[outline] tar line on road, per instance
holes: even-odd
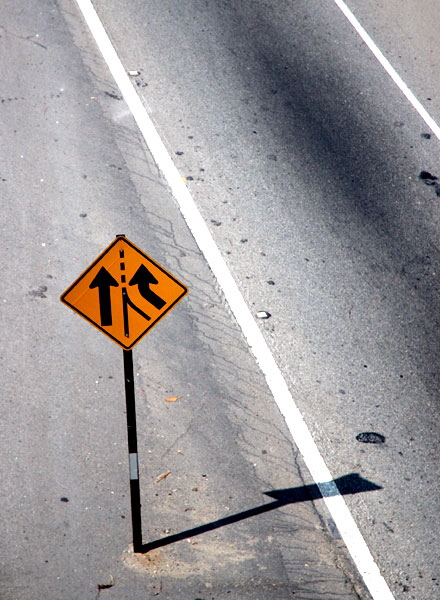
[[[157,131],[112,44],[97,13],[90,0],[75,0],[125,101],[135,120],[152,156],[163,175],[197,244],[214,274],[264,376],[275,401],[286,422],[294,442],[302,455],[309,471],[324,499],[339,532],[365,584],[374,600],[395,600],[393,596],[330,472],[292,396],[285,380],[233,277],[191,195]],[[342,1],[334,0],[355,28],[407,98],[440,140],[440,129],[393,68]],[[331,484],[331,494],[327,487]]]

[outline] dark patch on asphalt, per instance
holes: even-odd
[[[422,170],[419,175],[419,178],[427,185],[435,185],[435,183],[438,179],[438,177],[426,171]]]
[[[335,539],[341,539],[341,536],[339,532],[335,522],[332,518],[328,518],[327,521],[331,533]]]
[[[386,522],[384,520],[383,524],[387,530],[388,531],[391,533],[394,533],[394,529]]]
[[[28,291],[28,295],[32,298],[46,298],[45,292],[48,290],[47,286],[41,285],[38,289]]]
[[[120,96],[114,93],[105,91],[104,93],[109,97],[116,100],[122,100],[122,96]]]
[[[435,190],[437,196],[440,197],[440,184],[438,181],[438,177],[424,170],[420,172],[419,177],[425,184],[430,186],[434,186]]]
[[[385,443],[385,436],[375,432],[361,432],[363,433],[359,433],[356,437],[357,441],[364,443],[377,444],[381,444]]]
[[[109,583],[105,584],[98,584],[97,586],[98,590],[103,590],[112,588],[114,585],[114,583]]]

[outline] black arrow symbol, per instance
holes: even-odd
[[[138,289],[143,298],[155,307],[155,308],[160,309],[167,303],[149,288],[150,284],[157,284],[158,280],[154,276],[144,265],[141,265],[129,283],[130,286],[134,285],[138,285]]]
[[[117,287],[120,285],[105,268],[101,266],[101,268],[89,286],[89,289],[98,288],[99,292],[99,300],[100,310],[101,326],[112,326],[112,314],[111,303],[110,286]]]

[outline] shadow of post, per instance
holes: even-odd
[[[250,518],[254,517],[290,504],[307,501],[338,495],[348,495],[378,490],[382,489],[382,487],[363,478],[357,473],[352,473],[328,482],[321,483],[264,492],[265,495],[275,499],[275,501],[252,508],[202,525],[143,544],[142,553],[199,535]]]

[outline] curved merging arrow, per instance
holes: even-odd
[[[99,292],[99,300],[100,312],[101,326],[112,326],[112,317],[111,302],[110,287],[117,287],[120,285],[105,268],[101,267],[97,274],[89,286],[89,289],[98,288]]]
[[[150,284],[157,284],[158,280],[154,276],[144,265],[141,265],[129,283],[130,286],[137,285],[139,292],[145,300],[154,306],[155,308],[160,309],[165,306],[166,302],[150,289]]]

